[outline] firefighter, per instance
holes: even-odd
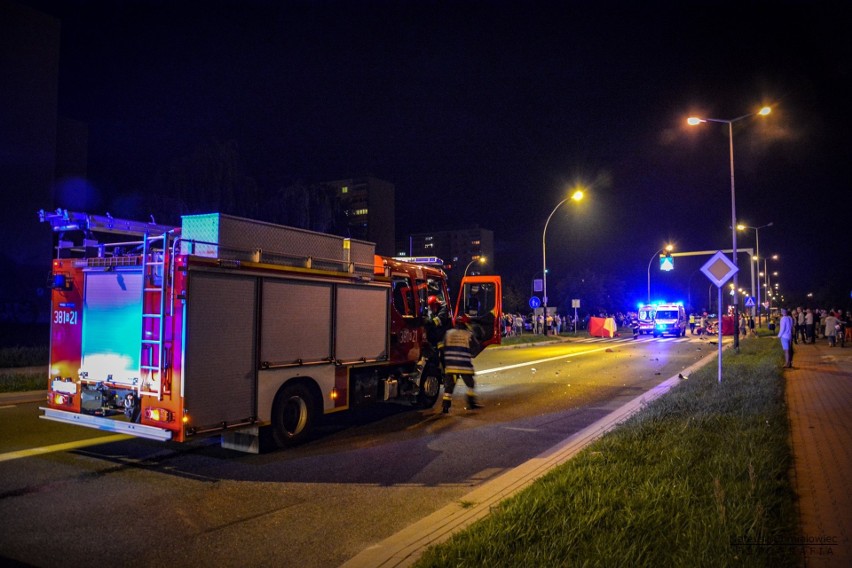
[[[432,348],[436,350],[439,343],[442,339],[447,330],[451,327],[451,322],[448,308],[442,303],[438,297],[434,295],[430,295],[427,300],[427,313],[424,318],[424,324],[427,341]]]
[[[426,343],[422,346],[423,356],[426,360],[424,365],[431,365],[438,369],[439,373],[441,368],[438,347],[446,332],[451,326],[451,320],[448,308],[434,295],[430,295],[427,299],[427,313],[424,315],[423,322],[425,330]]]
[[[459,317],[454,328],[447,331],[439,347],[444,367],[444,391],[442,409],[442,413],[449,413],[452,402],[452,397],[455,385],[458,379],[462,379],[467,387],[467,409],[474,410],[483,407],[479,403],[475,391],[474,369],[472,359],[476,341],[472,332],[468,330],[465,322]]]

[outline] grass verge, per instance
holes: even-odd
[[[798,566],[798,557],[782,546],[760,546],[765,543],[789,541],[797,529],[793,490],[787,475],[793,462],[788,442],[789,431],[780,366],[780,348],[775,340],[742,340],[739,355],[726,350],[723,360],[723,382],[718,384],[715,362],[699,371],[569,461],[545,475],[528,488],[505,501],[488,516],[443,543],[429,548],[417,562],[416,567],[547,566]]]
[[[47,382],[44,370],[35,370],[31,367],[47,367],[49,358],[48,349],[45,345],[44,347],[8,347],[0,348],[0,392],[19,392],[46,389]]]
[[[35,372],[17,372],[13,369],[0,369],[0,392],[22,392],[36,390],[45,390],[47,387],[47,379],[43,371]]]

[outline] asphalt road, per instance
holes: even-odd
[[[334,417],[307,445],[253,456],[221,449],[215,438],[184,445],[135,439],[38,419],[38,402],[0,406],[0,559],[35,566],[90,566],[94,561],[127,566],[277,566],[323,567],[338,566],[364,549],[463,496],[476,487],[544,451],[712,352],[716,346],[692,337],[682,338],[590,341],[579,339],[555,345],[510,349],[488,349],[476,359],[478,387],[485,408],[475,411],[463,410],[464,386],[458,386],[452,413],[386,405]]]

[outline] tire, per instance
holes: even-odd
[[[433,367],[428,367],[424,369],[419,381],[419,390],[417,396],[416,403],[418,407],[426,409],[433,407],[437,401],[439,397],[442,384],[442,378],[439,372]]]
[[[296,445],[306,440],[310,434],[317,420],[319,412],[317,402],[313,393],[305,384],[295,384],[281,388],[275,398],[272,410],[272,434],[275,445],[280,448]]]

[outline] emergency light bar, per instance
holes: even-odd
[[[445,262],[441,259],[433,256],[434,257],[394,257],[395,260],[417,264],[429,265],[436,266],[443,266]]]

